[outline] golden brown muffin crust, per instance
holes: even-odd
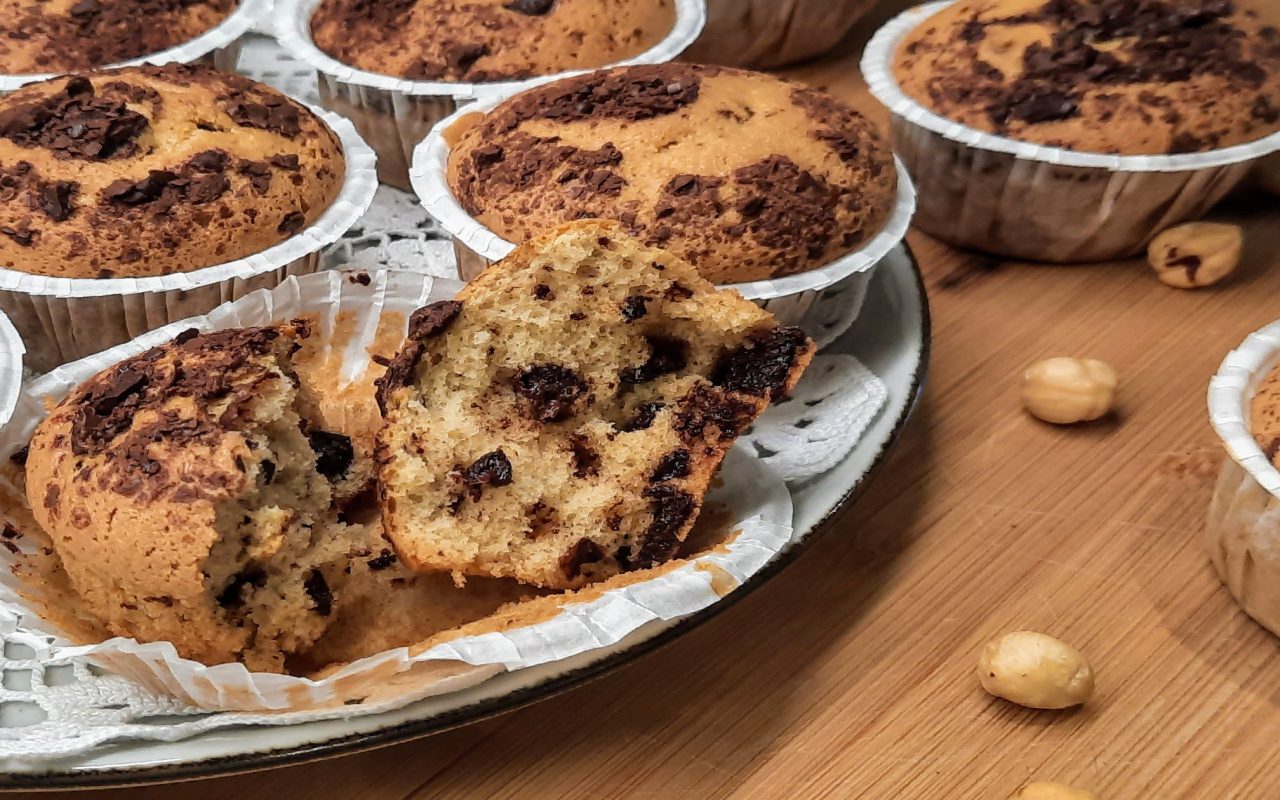
[[[242,77],[193,66],[169,65],[162,67],[134,67],[55,79],[28,86],[0,100],[0,265],[35,274],[76,278],[153,276],[193,270],[238,259],[273,246],[315,221],[338,195],[345,171],[339,140],[319,118],[275,90]]]
[[[668,64],[620,68],[562,80],[523,92],[500,105],[466,131],[451,154],[447,174],[454,193],[467,211],[507,240],[522,242],[555,225],[594,216],[621,221],[631,234],[690,260],[708,280],[726,283],[772,278],[812,269],[861,246],[884,226],[894,204],[896,177],[890,152],[870,122],[826,94],[763,74],[708,66]]]
[[[938,114],[971,127],[1025,141],[1083,151],[1125,154],[1159,154],[1203,151],[1251,141],[1280,129],[1280,30],[1246,0],[962,0],[927,19],[905,38],[895,58],[894,73],[903,91]]]
[[[468,82],[487,82],[518,79],[570,70],[596,67],[630,58],[654,46],[670,32],[675,22],[674,0],[324,0],[311,20],[313,39],[320,49],[345,64],[373,72],[411,79]]]
[[[15,74],[54,73],[92,69],[156,53],[197,37],[222,22],[236,7],[234,0],[0,0],[0,73]]]

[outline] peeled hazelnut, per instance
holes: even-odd
[[[1072,646],[1051,636],[1030,631],[1019,631],[1002,635],[988,642],[983,648],[977,670],[982,686],[988,693],[1026,707],[1040,709],[1062,709],[1082,704],[1091,697],[1094,687],[1093,671],[1083,656]]]
[[[1097,419],[1105,415],[1111,409],[1118,380],[1114,368],[1099,360],[1057,357],[1037,362],[1025,371],[1021,391],[1022,403],[1029,413],[1041,420],[1057,424],[1069,424]]]
[[[1026,785],[1009,800],[1098,800],[1097,796],[1090,792],[1072,787],[1058,782],[1037,782]]]
[[[1167,285],[1184,289],[1198,288],[1215,284],[1234,272],[1240,261],[1244,234],[1239,226],[1219,223],[1194,222],[1166,229],[1152,241],[1148,249],[1148,259],[1159,280]]]

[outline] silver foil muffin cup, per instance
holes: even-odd
[[[460,133],[454,125],[466,125],[473,114],[477,119],[507,99],[510,95],[491,97],[461,109],[436,124],[428,136],[415,150],[410,175],[413,189],[426,209],[453,238],[459,274],[463,280],[469,280],[513,250],[515,245],[501,237],[472,216],[455,196],[448,182],[448,164],[451,147]],[[901,161],[895,159],[898,189],[894,206],[887,221],[880,231],[861,247],[817,268],[780,278],[723,285],[764,307],[785,324],[797,324],[825,290],[836,286],[847,287],[864,279],[885,256],[902,242],[911,224],[917,201],[915,189]]]
[[[519,603],[512,618],[499,609],[498,618],[416,645],[382,651],[345,664],[332,664],[313,677],[251,672],[239,662],[209,666],[181,657],[170,642],[142,642],[122,636],[91,643],[75,643],[41,612],[55,600],[7,567],[17,554],[0,550],[0,622],[17,617],[28,630],[53,636],[58,658],[83,658],[157,692],[172,695],[202,710],[300,713],[261,721],[282,723],[304,721],[303,712],[347,716],[385,711],[425,697],[465,689],[501,672],[550,663],[608,647],[648,624],[683,617],[716,603],[770,561],[792,541],[792,502],[782,478],[741,444],[727,458],[722,469],[723,484],[707,500],[723,509],[715,529],[735,533],[721,544],[684,561],[657,568],[639,580],[634,572],[615,586],[593,588],[581,595],[551,595]],[[427,303],[454,297],[459,283],[408,272],[329,271],[296,278],[221,306],[207,314],[171,324],[113,348],[65,365],[26,384],[12,422],[0,430],[0,459],[7,459],[25,445],[51,406],[89,377],[125,359],[168,341],[186,329],[215,330],[268,324],[300,317],[315,318],[312,335],[325,346],[324,364],[337,357],[333,372],[346,382],[332,387],[344,397],[350,384],[367,379],[367,368],[380,331],[394,323],[402,332],[412,312]],[[30,550],[48,545],[40,531],[24,531],[19,543]],[[0,497],[22,495],[0,472]]]
[[[436,123],[467,103],[495,94],[506,95],[526,86],[553,80],[582,70],[559,73],[522,80],[486,83],[417,81],[361,70],[341,63],[317,47],[312,38],[310,19],[322,0],[274,0],[275,37],[290,55],[316,69],[321,104],[353,120],[360,131],[378,154],[380,181],[411,192],[409,173],[414,148]],[[672,30],[653,47],[629,59],[605,65],[601,68],[635,64],[651,64],[672,61],[696,40],[706,23],[706,0],[675,0],[676,19]]]
[[[1174,224],[1201,217],[1245,177],[1256,160],[1280,149],[1280,132],[1245,144],[1203,152],[1172,155],[1120,155],[1089,153],[1015,140],[971,128],[938,115],[901,90],[893,73],[894,58],[901,40],[926,19],[954,2],[945,0],[914,7],[886,23],[869,42],[860,64],[871,93],[892,112],[891,133],[894,149],[914,180],[921,197],[914,224],[948,244],[1015,258],[1051,262],[1103,261],[1139,254],[1158,233]]]
[[[1280,361],[1280,321],[1257,331],[1226,356],[1208,389],[1209,418],[1229,457],[1223,461],[1214,490],[1205,531],[1205,543],[1215,570],[1242,609],[1264,627],[1280,636],[1280,473],[1254,438],[1251,426],[1251,405],[1258,386]]]
[[[261,25],[271,14],[271,0],[239,0],[236,9],[218,24],[196,37],[171,48],[101,67],[110,68],[145,64],[188,63],[208,64],[226,72],[234,72],[238,61],[242,37],[256,26]],[[56,77],[61,73],[39,74],[0,74],[0,94],[11,92],[27,84]]]
[[[346,171],[337,197],[316,221],[293,236],[261,252],[234,261],[181,273],[147,277],[102,279],[49,277],[0,266],[0,306],[20,333],[27,347],[27,366],[38,372],[133,339],[148,330],[200,313],[254,291],[275,286],[289,276],[314,272],[320,268],[321,250],[336,241],[365,214],[377,189],[376,156],[349,121],[326,110],[311,108],[340,138]]]

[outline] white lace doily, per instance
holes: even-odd
[[[238,712],[208,713],[147,690],[123,678],[105,674],[85,662],[59,660],[48,639],[23,630],[19,616],[0,614],[0,763],[52,763],[58,758],[84,753],[104,743],[125,740],[174,741],[216,729],[240,725],[283,724],[384,711],[396,705],[394,701],[338,710],[270,715]],[[795,487],[834,467],[852,450],[886,402],[886,386],[851,355],[823,354],[817,356],[791,398],[772,407],[745,437],[760,457]],[[412,195],[382,186],[366,219],[325,253],[325,266],[355,265],[370,268],[408,270],[446,277],[456,277],[452,244]],[[245,44],[240,67],[246,74],[313,103],[317,101],[313,72],[288,58],[267,38],[253,37]],[[822,347],[837,339],[855,321],[867,290],[865,278],[828,290],[811,308],[803,325]]]

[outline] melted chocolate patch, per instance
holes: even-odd
[[[304,581],[304,590],[313,603],[313,610],[321,616],[327,617],[332,613],[334,597],[322,572],[318,569],[311,569]]]
[[[663,375],[681,371],[687,366],[688,342],[678,338],[658,335],[645,337],[651,351],[648,360],[641,366],[624,370],[619,377],[624,383],[639,384],[651,381]]]
[[[355,457],[354,450],[350,437],[342,434],[312,429],[307,432],[308,442],[316,456],[315,466],[318,473],[332,481],[342,478],[348,473]]]
[[[793,327],[779,327],[752,336],[746,345],[721,356],[712,371],[711,379],[714,384],[730,391],[774,399],[780,396],[800,355],[809,349],[809,340],[801,329]]]
[[[490,486],[499,487],[511,484],[513,480],[513,467],[501,447],[480,457],[461,473],[461,477],[473,501],[479,499],[484,489]]]
[[[590,539],[582,538],[561,557],[559,565],[566,578],[573,580],[581,576],[583,567],[587,565],[597,563],[605,559],[605,553],[599,545]]]

